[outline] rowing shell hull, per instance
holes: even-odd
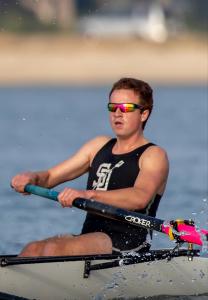
[[[191,295],[208,294],[208,259],[201,257],[194,257],[193,261],[189,261],[187,257],[176,257],[169,261],[164,260],[127,265],[100,270],[92,270],[88,278],[83,278],[85,261],[72,261],[43,263],[27,264],[11,265],[4,267],[0,267],[0,293],[4,293],[30,299],[48,299],[52,300],[71,299],[107,299],[123,297],[128,298],[153,296],[162,295]],[[103,260],[94,260],[91,264],[103,263]]]

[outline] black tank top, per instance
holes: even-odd
[[[139,172],[139,166],[138,161],[143,152],[149,147],[154,145],[152,142],[139,147],[130,152],[122,154],[113,154],[112,149],[116,142],[116,139],[112,139],[102,147],[95,156],[89,171],[89,175],[87,185],[87,189],[104,190],[102,191],[126,188],[134,186],[134,184]],[[103,232],[107,234],[111,237],[113,243],[113,247],[122,250],[128,250],[136,248],[146,240],[147,230],[142,228],[136,227],[132,225],[126,224],[100,216],[88,213],[87,214],[82,230],[82,233],[97,232]],[[144,209],[136,211],[138,212],[155,217],[161,196],[157,194]]]

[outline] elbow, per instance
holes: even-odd
[[[48,179],[46,183],[45,182],[45,187],[49,189],[53,188],[59,184],[57,182],[57,184],[53,182],[53,180]]]
[[[147,205],[146,202],[141,201],[143,202],[138,201],[138,200],[137,198],[137,202],[134,207],[135,212],[137,210],[141,210],[145,209]]]
[[[144,190],[136,190],[135,196],[134,199],[134,208],[132,209],[137,210],[142,210],[146,208],[148,204],[151,200],[151,198],[149,194],[150,193],[148,193]]]
[[[37,185],[39,185],[46,188],[50,188],[53,187],[51,183],[50,174],[50,172],[48,171],[42,171],[38,173],[38,176]]]

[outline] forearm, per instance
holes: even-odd
[[[90,198],[103,203],[130,210],[137,210],[145,208],[151,199],[151,195],[145,191],[142,190],[138,188],[133,187],[131,188],[127,188],[115,190],[107,191],[93,190],[89,190]]]
[[[20,173],[13,177],[11,181],[11,185],[15,190],[19,192],[24,193],[24,189],[27,184],[31,184],[38,185],[44,187],[49,187],[48,181],[49,175],[48,171],[42,171],[38,172],[26,172]]]
[[[62,175],[61,172],[54,172],[53,169],[49,169],[49,170],[33,172],[31,172],[32,175],[32,179],[31,183],[36,185],[48,188],[52,188],[66,181],[65,176]],[[68,177],[67,179],[69,180]]]
[[[48,171],[39,171],[37,172],[32,172],[32,173],[34,177],[34,184],[40,186],[44,187],[49,188],[53,187],[50,182],[50,178],[49,173]]]

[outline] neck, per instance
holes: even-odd
[[[129,152],[149,142],[143,135],[136,135],[138,136],[133,136],[125,138],[126,137],[117,137],[117,141],[115,145],[114,146],[113,152],[116,153],[122,153]]]

